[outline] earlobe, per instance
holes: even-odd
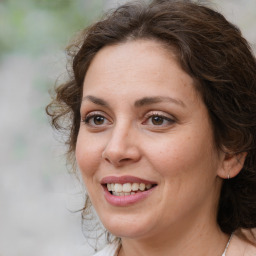
[[[224,153],[222,162],[221,166],[218,171],[218,176],[224,179],[229,179],[233,178],[237,175],[238,175],[241,170],[242,170],[247,154],[247,152],[242,152],[236,154]]]

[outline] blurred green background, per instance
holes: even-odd
[[[92,21],[102,10],[103,6],[103,0],[95,0],[91,1],[77,0],[74,1],[70,0],[24,0],[20,1],[14,0],[4,0],[0,2],[0,41],[1,57],[6,54],[15,52],[36,56],[48,53],[50,51],[65,45],[72,34],[81,29]]]
[[[50,127],[44,109],[50,99],[48,91],[52,88],[56,80],[65,74],[66,57],[64,51],[65,47],[76,32],[82,29],[102,15],[103,11],[125,2],[118,0],[0,0],[0,139],[0,162],[1,166],[0,189],[0,256],[68,256],[92,255],[93,251],[84,238],[81,230],[80,213],[71,213],[82,207],[84,190],[82,185],[73,177],[68,174],[65,164],[64,147],[57,136]],[[207,1],[215,8],[225,14],[228,19],[239,26],[255,52],[256,48],[256,0],[239,0],[215,1]]]

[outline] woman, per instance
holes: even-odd
[[[56,88],[56,97],[46,110],[52,118],[52,123],[57,129],[68,128],[70,132],[68,141],[70,157],[74,156],[83,178],[91,202],[105,228],[112,234],[121,239],[109,245],[96,255],[200,255],[233,255],[256,255],[255,239],[252,232],[247,232],[256,226],[256,156],[255,152],[256,134],[256,62],[248,44],[241,34],[238,28],[226,21],[222,15],[204,6],[187,1],[154,1],[149,4],[133,2],[122,6],[95,24],[83,31],[78,40],[68,48],[73,70],[68,82]],[[65,127],[60,121],[66,117],[72,122]],[[83,211],[88,212],[88,199]]]

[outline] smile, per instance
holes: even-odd
[[[109,176],[102,179],[101,182],[104,192],[104,196],[107,202],[114,206],[127,206],[132,205],[141,201],[147,198],[154,191],[157,186],[157,183],[143,179],[132,176],[123,176],[119,177],[115,176]]]
[[[145,191],[151,189],[153,185],[152,184],[138,183],[127,183],[123,184],[117,183],[108,183],[107,186],[108,191],[113,195],[118,196],[127,196],[135,194],[141,191]]]

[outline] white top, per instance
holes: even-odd
[[[233,233],[232,233],[227,244],[226,245],[225,249],[222,255],[222,256],[226,256],[226,252],[228,248],[233,235]]]
[[[100,251],[95,254],[94,256],[117,256],[118,249],[119,245],[118,243],[111,243],[113,244],[109,244]]]

